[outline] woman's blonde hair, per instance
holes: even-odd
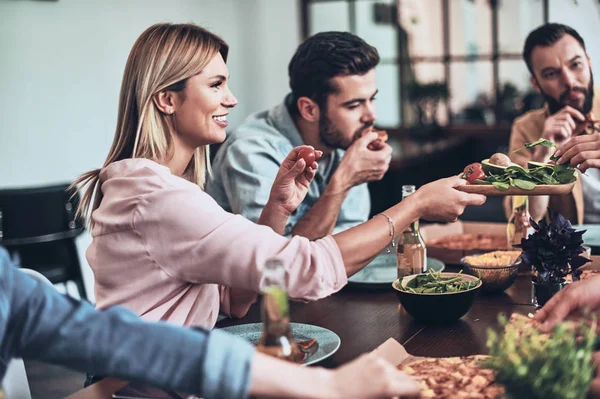
[[[220,53],[226,62],[229,47],[221,38],[201,27],[191,24],[169,24],[163,23],[151,26],[141,34],[134,44],[127,60],[123,77],[119,99],[117,127],[112,145],[103,167],[117,161],[129,158],[146,158],[159,162],[165,161],[169,155],[172,142],[170,117],[159,110],[153,100],[153,95],[166,90],[178,92],[185,90],[187,79],[200,73],[213,58]],[[80,204],[77,211],[79,216],[89,216],[99,205],[102,198],[99,176],[101,168],[83,174],[73,183],[72,187],[79,186],[78,191],[82,193]],[[197,148],[183,176],[203,188],[206,178],[206,174],[210,172],[208,145]]]

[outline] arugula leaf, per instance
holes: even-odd
[[[576,181],[576,169],[566,164],[562,165],[554,164],[545,164],[526,169],[518,165],[512,165],[506,168],[500,173],[496,174],[492,173],[489,174],[483,179],[475,183],[480,184],[490,184],[500,190],[505,191],[511,187],[515,187],[525,190],[532,190],[539,184],[549,185],[568,184]]]
[[[521,173],[526,174],[529,172],[526,169],[521,166],[517,164],[515,164],[510,166],[505,169],[506,172],[511,172],[519,174]]]
[[[575,168],[568,165],[558,164],[560,165],[555,165],[554,170],[553,177],[562,184],[566,184],[574,182],[576,179],[575,172]]]
[[[561,183],[557,180],[551,175],[544,173],[542,174],[536,174],[534,177],[540,181],[541,183],[549,185],[554,185],[559,184]]]
[[[504,191],[508,190],[510,186],[508,183],[500,182],[492,182],[492,185],[496,188],[502,191]]]
[[[515,179],[511,182],[515,185],[513,186],[520,188],[524,190],[532,190],[536,187],[536,183],[527,180],[519,179]]]
[[[527,148],[532,148],[540,145],[545,147],[552,148],[558,148],[555,143],[551,141],[541,138],[533,142],[531,142],[525,143],[524,147],[515,150],[512,152],[516,152]]]

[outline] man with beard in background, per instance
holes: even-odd
[[[600,126],[597,122],[600,118],[600,100],[595,97],[590,58],[585,49],[584,40],[575,30],[565,25],[554,23],[547,23],[531,32],[525,41],[523,57],[531,74],[531,84],[545,99],[545,105],[542,109],[531,111],[517,119],[512,126],[509,149],[509,155],[512,161],[526,167],[528,161],[542,162],[547,163],[556,150],[541,146],[514,152],[525,144],[543,138],[556,143],[559,148],[555,155],[560,156],[559,163],[569,163],[585,173],[580,175],[571,194],[547,196],[530,196],[529,201],[529,208],[532,218],[537,221],[545,216],[548,207],[558,211],[573,223],[600,223],[600,139],[600,135],[597,130]],[[505,202],[505,210],[508,216],[511,212],[511,200],[508,196]]]
[[[282,103],[271,109],[252,115],[228,137],[218,152],[213,163],[213,174],[206,186],[206,191],[227,211],[240,214],[253,221],[257,222],[268,199],[270,190],[281,163],[295,146],[308,145],[313,147],[321,157],[317,159],[318,166],[314,180],[305,199],[289,219],[284,230],[284,235],[301,235],[313,240],[347,229],[367,220],[370,212],[370,200],[367,182],[380,180],[388,169],[391,158],[391,147],[378,139],[377,133],[370,132],[376,118],[374,101],[377,93],[375,67],[380,62],[377,50],[355,35],[345,32],[324,32],[312,36],[300,45],[290,62],[288,70],[291,90]]]

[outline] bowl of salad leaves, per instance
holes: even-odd
[[[482,281],[478,277],[465,274],[461,271],[457,273],[449,272],[438,272],[431,270],[427,273],[406,276],[397,280],[392,284],[399,301],[406,311],[414,318],[420,321],[432,323],[445,323],[454,321],[465,315],[470,309],[482,286]]]

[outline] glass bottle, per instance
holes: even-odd
[[[425,273],[427,270],[427,259],[425,243],[419,231],[419,219],[411,223],[398,238],[397,251],[397,263],[398,279],[413,274]],[[402,198],[403,200],[411,194],[415,192],[415,185],[406,185],[402,187]]]
[[[509,249],[514,250],[513,244],[520,244],[522,238],[527,238],[534,230],[530,222],[530,216],[528,208],[528,196],[512,196],[512,206],[513,210],[507,224],[507,244]]]
[[[261,315],[263,323],[263,331],[257,346],[257,350],[268,355],[294,362],[301,362],[304,357],[293,337],[290,326],[289,307],[287,292],[285,286],[285,278],[286,272],[282,261],[278,259],[273,258],[267,260],[265,266],[260,286],[262,294]]]

